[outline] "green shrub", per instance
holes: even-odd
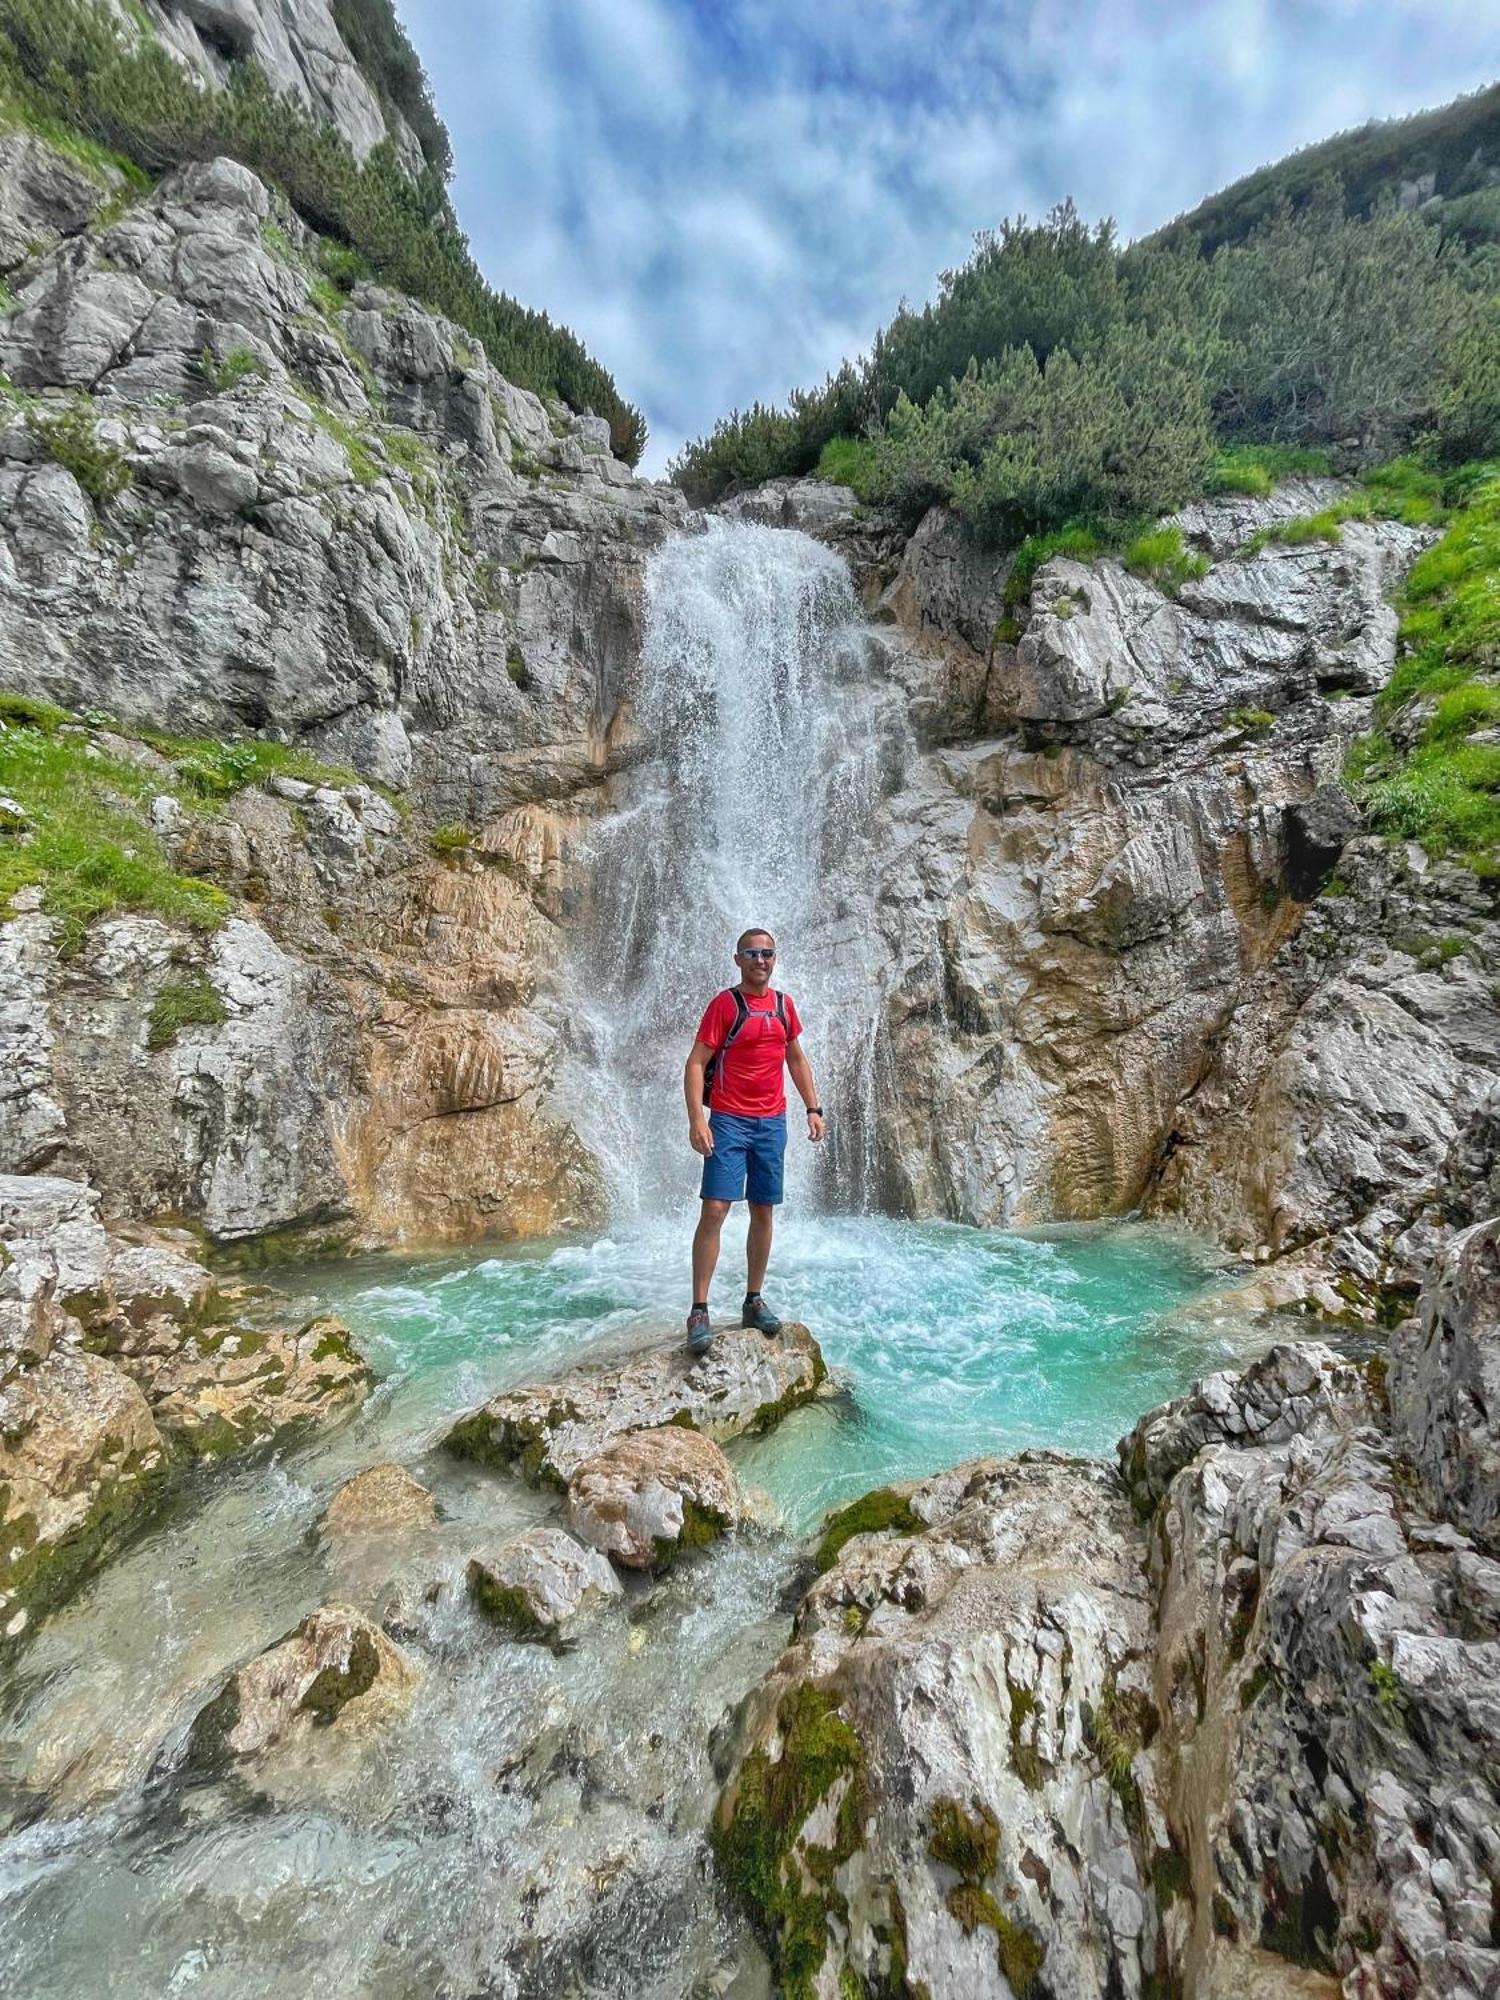
[[[334,240],[325,238],[319,241],[316,254],[317,264],[323,275],[343,294],[349,293],[356,283],[368,277],[369,271],[365,259],[358,251]]]
[[[47,117],[88,135],[154,176],[181,162],[228,153],[280,188],[313,229],[359,253],[374,276],[444,314],[482,341],[491,363],[513,382],[608,418],[616,451],[637,463],[647,435],[641,414],[621,399],[611,379],[570,332],[490,289],[476,265],[446,197],[441,168],[412,179],[388,139],[360,163],[331,125],[314,123],[292,99],[275,96],[255,63],[237,60],[223,89],[203,89],[154,37],[128,47],[113,17],[95,0],[6,0],[0,27],[0,98],[23,104],[29,121]],[[347,30],[368,49],[385,38],[388,0],[339,0]],[[376,54],[376,73],[394,90],[392,61]]]
[[[1185,549],[1180,528],[1174,526],[1162,526],[1137,536],[1124,551],[1124,563],[1129,570],[1157,582],[1168,594],[1174,595],[1183,583],[1203,576],[1208,568],[1207,556]]]
[[[430,836],[430,844],[434,852],[445,857],[456,855],[467,851],[473,844],[474,834],[472,829],[461,823],[448,823],[436,828]]]
[[[1376,831],[1419,842],[1434,855],[1452,855],[1483,875],[1500,871],[1500,745],[1476,739],[1500,720],[1500,598],[1493,585],[1500,568],[1500,470],[1480,463],[1448,478],[1443,497],[1455,505],[1442,538],[1413,565],[1400,598],[1402,657],[1377,706],[1382,727],[1352,746],[1347,769],[1349,782]],[[1402,733],[1411,747],[1401,750],[1388,730],[1391,717],[1417,703],[1420,721],[1412,740],[1410,720]]]
[[[1237,707],[1227,712],[1226,725],[1234,730],[1246,733],[1265,733],[1275,727],[1275,716],[1271,711],[1246,707]]]
[[[120,448],[100,441],[96,433],[94,415],[86,398],[72,401],[55,414],[37,406],[31,418],[31,428],[50,456],[67,469],[97,506],[104,506],[131,482],[132,470]]]
[[[1065,555],[1084,562],[1104,550],[1106,540],[1096,528],[1082,522],[1069,522],[1048,533],[1028,535],[1017,550],[1007,577],[1003,601],[1008,610],[1013,610],[1029,600],[1033,579],[1038,569],[1053,556]]]
[[[171,1045],[185,1027],[218,1025],[227,1019],[227,1010],[221,996],[208,979],[199,975],[190,978],[165,981],[154,998],[148,1019],[146,1042],[149,1050],[158,1051]]]
[[[215,395],[230,393],[240,382],[253,375],[264,374],[263,365],[255,354],[246,347],[238,347],[232,350],[221,360],[217,359],[210,348],[205,346],[200,353],[198,365],[200,374]]]

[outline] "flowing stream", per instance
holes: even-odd
[[[715,525],[654,558],[640,716],[657,750],[597,843],[592,907],[574,973],[585,1028],[570,1084],[579,1117],[616,1179],[616,1224],[601,1238],[286,1272],[280,1278],[301,1303],[343,1313],[383,1379],[361,1415],[333,1437],[181,1491],[148,1532],[42,1628],[0,1692],[0,1990],[38,2000],[176,1995],[465,2000],[467,1996],[767,1996],[766,1962],[715,1881],[702,1834],[717,1790],[714,1733],[783,1647],[807,1535],[826,1509],[882,1482],[1037,1443],[1105,1453],[1139,1411],[1236,1354],[1244,1330],[1212,1309],[1219,1260],[1187,1240],[1132,1225],[1002,1235],[873,1215],[864,1100],[883,1087],[873,1021],[880,976],[860,919],[877,881],[872,831],[889,767],[910,749],[890,695],[861,685],[848,578],[836,558],[798,535]],[[472,1550],[555,1511],[551,1498],[445,1458],[435,1443],[452,1419],[501,1387],[551,1378],[589,1348],[676,1336],[696,1175],[684,1138],[680,1065],[701,1007],[732,973],[733,937],[751,921],[775,929],[841,1143],[820,1163],[800,1144],[774,1262],[775,1301],[814,1326],[839,1389],[763,1438],[730,1446],[740,1477],[771,1494],[781,1523],[743,1534],[660,1581],[630,1578],[623,1610],[601,1617],[566,1656],[499,1638],[468,1606],[462,1572]],[[330,1600],[386,1617],[426,1674],[408,1711],[381,1731],[337,1728],[244,1774],[191,1781],[179,1759],[185,1728],[228,1670]],[[331,1490],[351,1473],[386,1457],[411,1465],[440,1502],[440,1526],[362,1554],[313,1532]],[[726,1231],[726,1283],[739,1248]]]

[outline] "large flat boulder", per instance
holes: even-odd
[[[739,1496],[733,1471],[719,1446],[696,1430],[672,1425],[630,1432],[578,1467],[567,1485],[569,1524],[580,1538],[630,1570],[664,1570],[684,1550],[713,1542],[734,1525],[739,1513]]]
[[[827,1373],[818,1344],[804,1324],[788,1323],[773,1341],[750,1329],[722,1332],[704,1357],[691,1356],[677,1336],[618,1365],[583,1369],[552,1383],[505,1392],[455,1424],[443,1441],[451,1451],[498,1469],[517,1472],[531,1483],[565,1488],[578,1467],[628,1432],[674,1424],[718,1441],[767,1429],[815,1395]]]

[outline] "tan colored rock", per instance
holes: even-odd
[[[631,1432],[575,1469],[568,1487],[568,1519],[575,1534],[629,1569],[659,1569],[668,1566],[683,1550],[708,1544],[734,1525],[740,1509],[734,1473],[718,1444],[696,1431],[670,1426]]]
[[[196,1458],[209,1458],[290,1439],[353,1413],[373,1386],[373,1374],[352,1346],[347,1329],[336,1319],[322,1316],[297,1329],[212,1328],[194,1336],[158,1363],[142,1363],[158,1425],[174,1448]]]
[[[189,1735],[186,1755],[193,1764],[210,1769],[255,1757],[295,1735],[305,1735],[317,1726],[337,1725],[342,1730],[385,1723],[406,1703],[422,1678],[421,1669],[376,1626],[348,1605],[332,1604],[312,1612],[292,1631],[229,1676],[215,1697],[197,1714]]]
[[[588,1614],[604,1602],[621,1596],[621,1586],[609,1562],[597,1549],[583,1544],[556,1525],[542,1525],[472,1557],[466,1569],[469,1593],[483,1614],[514,1638],[540,1640],[557,1648],[571,1640]]]
[[[652,1334],[653,1345],[623,1362],[597,1364],[553,1383],[504,1393],[457,1423],[443,1440],[450,1450],[501,1470],[515,1470],[530,1482],[565,1487],[576,1469],[623,1434],[669,1424],[688,1426],[717,1441],[766,1430],[818,1393],[827,1373],[818,1344],[804,1325],[786,1322],[774,1341],[750,1330],[721,1331],[704,1357],[688,1354],[678,1327]]]
[[[36,1616],[61,1599],[102,1553],[113,1533],[137,1514],[161,1479],[167,1455],[145,1399],[137,1386],[105,1358],[60,1347],[36,1365],[18,1370],[0,1389],[0,1642],[19,1637]]]
[[[404,1468],[394,1463],[380,1463],[353,1476],[337,1488],[319,1526],[325,1536],[385,1535],[434,1526],[439,1518],[431,1493]]]

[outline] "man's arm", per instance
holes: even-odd
[[[797,1091],[808,1111],[808,1126],[809,1138],[816,1143],[824,1137],[824,1120],[821,1112],[813,1109],[819,1102],[810,1061],[803,1049],[800,1037],[789,1045],[786,1059],[788,1072]]]
[[[702,1040],[695,1040],[687,1060],[684,1075],[684,1091],[688,1114],[690,1141],[694,1151],[704,1157],[711,1155],[714,1149],[712,1134],[704,1103],[704,1077],[707,1064],[714,1052]]]

